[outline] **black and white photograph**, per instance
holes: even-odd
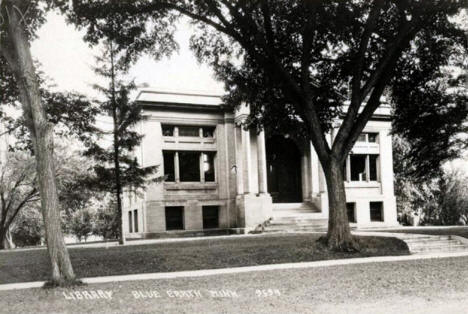
[[[280,313],[468,313],[468,0],[0,0],[0,313]]]

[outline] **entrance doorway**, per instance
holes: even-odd
[[[268,191],[272,197],[274,203],[291,203],[302,202],[301,171],[301,153],[294,141],[288,138],[284,138],[283,136],[274,136],[266,141],[267,169],[267,175]]]

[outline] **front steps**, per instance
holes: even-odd
[[[383,232],[373,231],[363,231],[354,232],[355,235],[364,236],[370,236],[368,235],[376,236],[395,237],[407,243],[410,253],[415,254],[435,254],[440,253],[463,252],[468,252],[468,239],[457,236],[443,235],[428,235],[424,234],[402,233],[387,231]]]
[[[322,213],[312,204],[308,203],[278,204],[273,204],[273,216],[271,220],[266,223],[263,232],[266,233],[287,233],[310,232],[327,232],[328,226],[328,219],[323,217]],[[408,234],[410,233],[394,233],[390,230],[387,232],[378,232],[366,231],[352,232],[357,235],[369,235],[395,237],[400,239],[406,242],[412,254],[428,254],[458,252],[463,251],[468,252],[468,240],[456,236],[442,235]],[[351,229],[357,229],[353,225]]]
[[[407,243],[411,253],[418,254],[443,253],[449,252],[453,252],[468,251],[468,244],[464,243],[455,237],[447,235],[433,235],[411,234],[400,234],[399,238]]]
[[[306,232],[327,232],[328,219],[323,217],[323,216],[319,209],[315,207],[312,203],[275,203],[273,206],[273,216],[267,225],[263,232],[268,233],[291,232],[289,233]]]

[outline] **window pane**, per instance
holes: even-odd
[[[355,213],[355,203],[353,202],[349,203],[346,203],[347,211],[348,221],[354,223],[356,222]]]
[[[163,136],[174,136],[174,126],[170,125],[162,125],[162,132]]]
[[[369,142],[374,143],[378,142],[377,141],[378,135],[378,133],[368,133],[368,138]]]
[[[139,232],[138,217],[138,210],[134,210],[134,218],[133,216],[134,222],[134,230],[135,232]]]
[[[188,137],[198,137],[200,136],[199,129],[201,129],[197,126],[180,126],[178,127],[179,131],[179,136]]]
[[[207,138],[214,137],[215,127],[203,127],[203,137]]]
[[[167,230],[182,230],[184,229],[183,218],[183,206],[167,206],[169,207],[165,207],[166,229]]]
[[[361,133],[358,138],[357,141],[358,142],[366,142],[366,135],[365,133]]]
[[[377,181],[377,167],[378,155],[369,155],[369,172],[370,181]]]
[[[357,154],[355,155],[351,155],[350,157],[351,177],[351,181],[366,181],[367,176],[366,175],[366,155],[361,155]]]
[[[174,160],[175,152],[171,151],[164,151],[163,153],[163,157],[165,181],[169,182],[173,182],[175,179],[174,164]]]
[[[182,151],[178,153],[179,157],[179,165],[180,181],[187,182],[200,182],[200,152],[184,152]]]
[[[132,217],[132,211],[129,211],[128,214],[128,219],[129,233],[132,233],[133,232]]]
[[[381,202],[370,202],[370,211],[371,221],[383,221],[383,203]]]
[[[213,153],[204,153],[202,154],[203,162],[203,166],[204,178],[205,182],[214,182],[215,180],[215,175],[214,158],[215,154]]]
[[[203,227],[204,229],[217,228],[219,227],[219,207],[217,206],[204,206],[202,207],[203,215]]]

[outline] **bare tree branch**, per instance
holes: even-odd
[[[398,48],[393,54],[392,58],[388,62],[387,66],[382,73],[381,77],[377,80],[377,84],[372,91],[371,95],[364,108],[357,118],[343,147],[343,159],[348,155],[359,135],[361,133],[365,126],[376,110],[381,104],[380,100],[384,90],[390,79],[393,72],[393,69],[401,53],[409,43],[409,42],[420,29],[419,23],[415,23],[411,29],[407,31],[403,38],[399,41]]]
[[[340,151],[346,139],[349,135],[349,132],[354,121],[357,115],[362,102],[361,91],[361,83],[363,74],[365,57],[365,53],[368,47],[372,34],[376,27],[381,9],[383,4],[381,0],[375,0],[365,25],[363,33],[360,41],[359,48],[356,54],[355,58],[353,74],[351,85],[351,102],[346,115],[337,134],[332,147],[332,151]]]
[[[364,86],[359,92],[354,89],[360,87],[360,80],[355,82],[353,76],[353,89],[352,102],[345,117],[332,146],[332,151],[341,153],[340,158],[344,160],[370,117],[380,104],[380,98],[393,70],[393,67],[404,49],[412,38],[419,30],[419,21],[408,22],[405,18],[401,23],[400,29],[394,39],[387,44],[386,52],[374,71]],[[372,95],[367,102],[361,114],[358,114],[364,100],[372,90]],[[360,72],[354,74],[362,77],[362,68]],[[384,86],[380,88],[383,82]]]

